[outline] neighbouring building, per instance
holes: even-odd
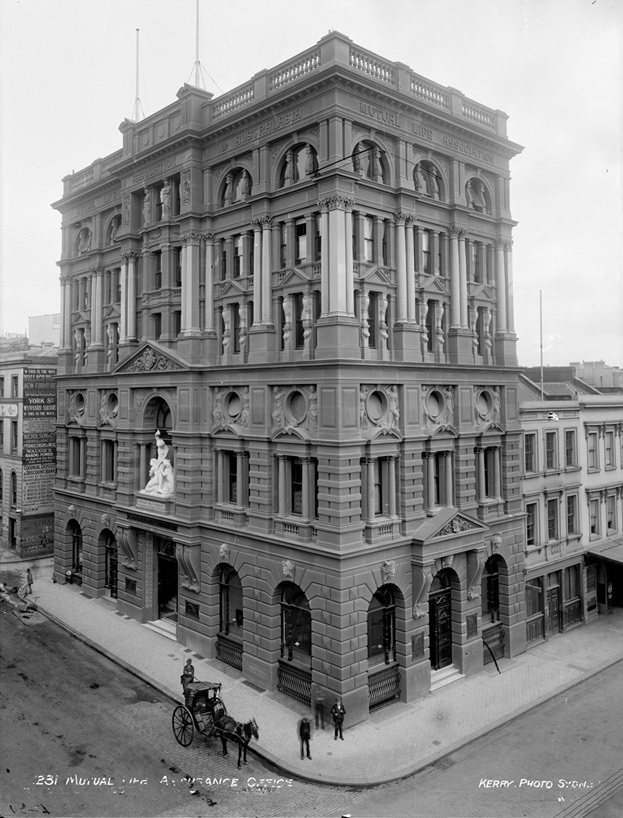
[[[571,362],[570,366],[574,368],[577,376],[589,384],[596,387],[601,391],[623,391],[623,369],[620,367],[607,365],[604,361],[584,361],[582,362]]]
[[[314,46],[219,97],[185,84],[169,106],[142,121],[123,121],[120,150],[63,179],[61,281],[61,349],[59,358],[55,569],[94,596],[112,596],[121,613],[171,631],[181,643],[240,670],[249,683],[309,702],[313,684],[342,698],[353,722],[392,699],[413,700],[454,676],[478,673],[491,658],[525,651],[524,536],[516,342],[513,320],[510,161],[522,148],[508,139],[506,116],[331,32]]]
[[[51,345],[58,348],[60,344],[60,313],[32,316],[28,317],[28,338],[30,346],[36,346]]]
[[[53,554],[54,508],[53,494],[56,458],[56,395],[57,349],[45,346],[0,353],[0,474],[1,548],[14,551],[21,559]]]
[[[565,631],[623,604],[623,396],[593,394],[593,389],[579,393],[577,381],[566,385],[576,393],[575,399],[559,396],[542,401],[540,386],[522,376],[520,390],[520,411],[524,436],[524,498],[526,518],[526,622],[528,643]]]

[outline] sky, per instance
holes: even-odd
[[[299,6],[288,0],[199,0],[199,54],[206,89],[218,97],[265,70],[315,45],[330,29],[342,32],[356,44],[440,84],[457,88],[474,101],[508,114],[508,138],[524,147],[511,162],[511,212],[516,224],[513,235],[515,321],[520,366],[557,365],[600,359],[613,366],[623,366],[623,185],[623,0],[318,0]],[[25,333],[29,316],[59,312],[60,214],[50,206],[62,196],[62,178],[121,148],[120,122],[133,116],[136,96],[136,32],[139,28],[139,100],[146,116],[173,102],[181,85],[193,81],[196,55],[196,0],[0,0],[0,333]]]

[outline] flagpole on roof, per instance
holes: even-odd
[[[145,117],[144,114],[139,95],[139,39],[140,29],[136,28],[136,54],[135,77],[135,101],[133,111],[132,120],[136,122]]]

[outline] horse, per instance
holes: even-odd
[[[241,769],[241,758],[246,765],[247,761],[247,747],[250,742],[251,738],[259,739],[259,729],[254,718],[245,723],[239,722],[227,714],[215,721],[214,725],[216,733],[221,739],[223,751],[223,757],[228,756],[227,745],[227,739],[234,741],[238,744],[238,759],[237,768]]]

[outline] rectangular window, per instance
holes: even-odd
[[[391,458],[381,457],[374,460],[374,517],[379,516],[386,517],[391,516],[392,511],[390,503],[390,469],[394,467],[394,462]]]
[[[553,470],[558,468],[557,447],[557,432],[546,432],[545,440],[546,448],[546,470]]]
[[[567,535],[578,534],[577,504],[577,495],[571,495],[566,497],[567,513]]]
[[[302,220],[295,222],[296,250],[296,263],[299,264],[303,262],[307,259],[307,229],[306,222]]]
[[[423,271],[426,275],[431,273],[431,238],[429,230],[424,230],[421,232],[422,248],[422,259]]]
[[[536,458],[536,434],[531,433],[524,436],[524,447],[525,469],[526,473],[532,473],[537,471]]]
[[[160,338],[162,330],[162,317],[160,313],[154,313],[152,316],[152,323],[153,339],[157,341]]]
[[[287,265],[287,226],[285,223],[281,223],[280,226],[280,269],[284,269]]]
[[[239,304],[231,304],[231,311],[230,315],[231,321],[231,339],[232,351],[235,355],[240,353],[240,309]]]
[[[563,573],[563,581],[564,585],[563,590],[565,601],[577,598],[580,596],[580,587],[579,566],[575,565],[567,568]]]
[[[292,299],[293,303],[295,338],[295,348],[300,349],[304,347],[303,305],[303,294],[301,293],[294,294]]]
[[[69,475],[72,477],[83,477],[82,468],[83,470],[83,460],[82,456],[83,448],[83,441],[79,438],[73,437],[69,439]]]
[[[363,221],[363,241],[364,261],[374,261],[374,221],[372,217],[366,216]]]
[[[118,268],[113,271],[113,278],[112,283],[113,287],[113,291],[115,303],[121,303],[121,290],[120,273],[120,269]]]
[[[484,495],[486,498],[495,499],[499,496],[499,449],[496,447],[489,447],[484,450]]]
[[[322,245],[321,222],[321,218],[320,214],[315,214],[314,219],[314,228],[315,232],[314,237],[314,260],[317,261],[321,260]],[[356,254],[352,254],[354,258],[357,258]]]
[[[220,255],[219,259],[220,265],[220,280],[222,281],[226,280],[227,274],[227,251],[225,241],[221,239],[220,244]]]
[[[614,531],[617,529],[616,514],[616,497],[613,495],[608,495],[606,499],[606,510],[607,528],[609,533]]]
[[[178,336],[181,331],[181,311],[173,311],[173,333],[175,337]]]
[[[605,436],[605,468],[614,468],[615,464],[614,457],[614,431],[606,431]]]
[[[292,458],[290,462],[290,513],[299,516],[303,514],[303,462],[298,458]]]
[[[182,284],[182,265],[181,261],[182,257],[182,252],[180,247],[173,248],[173,286],[176,288],[180,288]]]
[[[162,287],[162,253],[158,251],[154,253],[153,265],[154,275],[154,289],[159,291]]]
[[[436,320],[437,302],[433,300],[429,300],[427,303],[425,322],[427,345],[427,351],[432,352],[435,350],[435,332]]]
[[[368,313],[368,330],[369,334],[368,341],[368,346],[371,348],[376,348],[377,342],[377,322],[378,300],[378,293],[374,292],[369,292]]]
[[[596,432],[589,432],[587,440],[588,454],[588,468],[591,470],[596,470],[599,468],[598,449],[598,437]]]
[[[576,438],[576,431],[573,429],[565,431],[565,467],[570,468],[577,466]]]
[[[427,485],[427,503],[428,507],[433,508],[439,506],[453,506],[453,486],[452,453],[449,451],[442,451],[429,454],[425,466],[427,473],[427,480],[432,481],[431,485]],[[427,461],[430,457],[431,462]]]
[[[598,535],[601,529],[600,522],[600,503],[599,499],[590,499],[589,505],[590,531],[591,535]]]
[[[538,578],[526,584],[526,600],[527,616],[528,618],[536,615],[543,611],[541,580]]]
[[[547,514],[548,536],[548,540],[557,540],[559,535],[558,533],[559,529],[558,522],[558,499],[551,499],[547,501]]]
[[[537,503],[530,503],[526,505],[526,540],[528,546],[534,546],[536,543],[537,529],[537,511],[538,507]]]
[[[19,397],[19,379],[17,375],[13,375],[15,376],[11,376],[11,397],[15,398]]]
[[[4,384],[5,380],[4,377],[0,377],[0,397],[4,397]]]
[[[3,454],[4,450],[4,419],[0,417],[0,456]]]
[[[101,481],[107,483],[112,483],[116,482],[116,445],[115,441],[107,440],[103,440],[101,447]]]
[[[238,503],[238,458],[236,452],[224,452],[224,477],[225,501],[234,504]]]
[[[234,238],[234,265],[233,274],[234,278],[240,277],[242,273],[243,255],[243,239],[241,235]]]
[[[12,454],[16,453],[18,449],[18,421],[12,419],[10,427],[10,450]]]

